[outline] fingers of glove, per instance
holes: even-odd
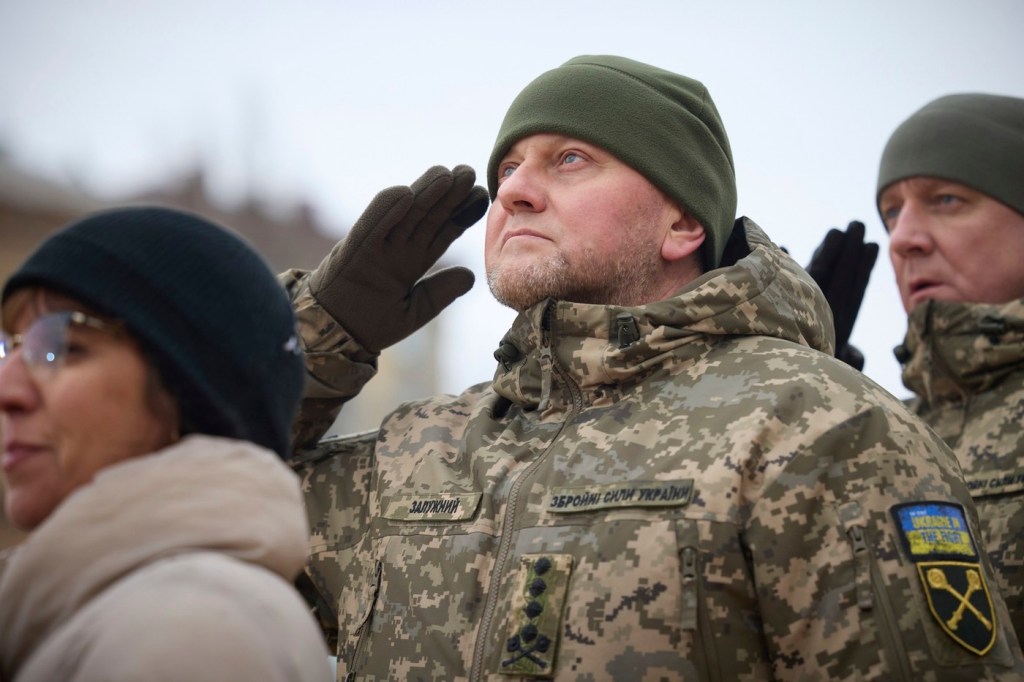
[[[857,269],[848,285],[838,292],[835,303],[829,302],[833,307],[837,339],[845,343],[850,335],[864,298],[872,269],[877,259],[879,251],[879,245],[872,243],[862,245],[857,264]]]
[[[437,165],[430,168],[410,186],[414,199],[409,211],[402,222],[392,231],[391,238],[395,244],[400,244],[415,238],[416,233],[421,233],[431,214],[437,206],[444,205],[450,195],[458,191],[455,185],[456,177],[446,167]],[[436,228],[436,216],[427,228],[427,231]],[[457,199],[452,206],[458,203]]]
[[[480,219],[486,212],[489,205],[489,196],[486,189],[480,186],[475,186],[470,190],[469,194],[460,205],[455,208],[449,220],[439,227],[433,235],[425,235],[431,240],[424,244],[423,248],[427,258],[434,264],[455,240]]]
[[[473,187],[470,191],[466,199],[454,210],[452,216],[452,222],[464,229],[470,227],[482,218],[486,213],[490,204],[488,191],[483,187],[478,185]]]
[[[468,225],[461,225],[455,221],[456,214],[465,209],[467,200],[477,197],[479,193],[474,185],[475,179],[475,172],[470,166],[458,165],[449,174],[451,183],[443,194],[426,197],[424,201],[417,201],[410,222],[406,238],[436,261],[451,242],[461,234]],[[432,245],[440,236],[440,246]],[[417,216],[413,223],[413,215]]]
[[[489,204],[489,196],[483,187],[473,185],[476,173],[470,166],[460,165],[451,170],[451,184],[445,193],[423,194],[424,201],[417,201],[406,221],[408,230],[402,235],[409,248],[410,255],[414,253],[420,257],[424,271],[435,263],[453,242],[470,226],[476,223],[485,213]]]
[[[845,306],[852,306],[854,317],[862,301],[871,271],[877,258],[879,248],[877,244],[864,242],[865,229],[863,223],[852,221],[847,228],[844,252],[836,264],[834,278],[837,291],[833,293],[837,304]]]
[[[836,261],[842,251],[845,240],[844,233],[835,228],[830,228],[820,245],[816,248],[806,269],[807,271],[821,288],[825,289],[834,269]]]
[[[877,260],[880,248],[878,244],[874,243],[868,243],[864,245],[858,265],[858,269],[855,280],[857,289],[863,293],[868,283],[871,272]]]
[[[833,277],[836,282],[846,287],[850,286],[851,282],[855,282],[863,260],[865,249],[868,245],[864,243],[865,229],[863,223],[856,221],[851,221],[848,225],[842,239],[841,249],[836,258]]]
[[[835,260],[830,274],[831,288],[836,289],[837,298],[841,299],[847,296],[848,292],[856,285],[856,279],[862,259],[864,244],[852,242],[847,235],[841,251]]]
[[[849,239],[856,243],[863,244],[866,232],[865,225],[860,221],[854,220],[849,222],[846,229],[846,233]]]
[[[425,277],[415,284],[410,293],[408,303],[408,313],[405,317],[412,327],[409,333],[430,321],[457,298],[468,292],[473,286],[475,279],[473,273],[467,268],[456,266],[440,270]]]
[[[311,275],[310,286],[314,293],[323,290],[342,272],[348,273],[353,266],[368,265],[379,261],[386,247],[386,238],[392,227],[406,215],[414,199],[409,187],[395,186],[381,191],[373,199],[345,238],[338,242]]]
[[[396,282],[394,288],[401,288],[401,295],[437,261],[444,249],[432,254],[428,253],[422,244],[408,244],[409,235],[418,228],[429,234],[437,225],[425,226],[420,224],[429,207],[446,199],[451,193],[456,176],[442,165],[430,168],[410,186],[396,186],[384,190],[377,195],[353,227],[346,239],[335,248],[311,279],[311,287],[314,294],[322,291],[342,273],[351,281],[362,273],[381,281],[381,289],[387,288],[387,281]],[[475,176],[471,168],[466,167],[469,171],[469,179],[460,178],[461,184],[471,186]],[[390,277],[381,277],[381,270],[389,270]]]

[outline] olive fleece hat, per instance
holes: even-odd
[[[497,172],[500,161],[517,141],[532,134],[549,133],[572,137],[597,145],[633,168],[698,219],[705,229],[704,257],[707,270],[718,266],[735,218],[737,193],[731,150],[723,123],[705,86],[697,80],[619,56],[578,56],[536,78],[514,99],[501,125],[488,165],[487,180],[492,201],[498,190]]]
[[[261,256],[238,236],[196,215],[159,207],[133,207],[93,213],[50,236],[4,284],[3,301],[20,288],[39,286],[64,294],[122,322],[141,347],[182,410],[182,434],[199,433],[251,441],[287,457],[290,453],[291,427],[303,390],[305,373],[290,300]]]
[[[915,176],[929,176],[961,183],[997,200],[1024,215],[1024,99],[988,94],[953,94],[936,99],[917,111],[899,126],[891,136],[882,154],[876,193],[876,205],[886,187],[895,182]]]

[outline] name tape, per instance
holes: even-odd
[[[676,481],[657,481],[622,483],[567,488],[554,488],[550,493],[546,507],[550,513],[570,513],[612,508],[685,506],[690,503],[693,493],[693,478]]]

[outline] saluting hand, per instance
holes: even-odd
[[[367,351],[377,352],[398,342],[427,323],[457,298],[469,291],[474,282],[473,273],[467,268],[454,266],[426,274],[456,238],[483,216],[488,206],[488,194],[483,187],[475,186],[475,172],[470,166],[460,165],[450,170],[441,166],[432,167],[410,186],[397,186],[386,189],[377,194],[346,237],[338,243],[310,276],[310,293]]]

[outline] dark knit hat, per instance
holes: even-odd
[[[955,94],[939,98],[926,105],[901,124],[891,136],[883,152],[877,184],[876,205],[884,189],[895,182],[917,176],[929,176],[957,182],[970,187],[1024,214],[1024,99],[986,94]]]
[[[4,301],[16,290],[36,285],[70,296],[122,322],[141,345],[182,410],[183,433],[199,433],[248,440],[288,456],[291,428],[304,385],[304,366],[295,333],[295,319],[289,299],[262,257],[238,236],[195,215],[165,208],[137,207],[95,213],[67,226],[47,239],[7,281],[1,294]]]
[[[533,80],[513,101],[500,128],[486,173],[492,201],[498,190],[497,166],[512,145],[522,138],[539,132],[570,136],[600,146],[636,170],[699,220],[706,230],[704,253],[706,267],[717,267],[735,219],[737,192],[731,151],[723,123],[705,86],[697,80],[618,56],[579,56]]]

